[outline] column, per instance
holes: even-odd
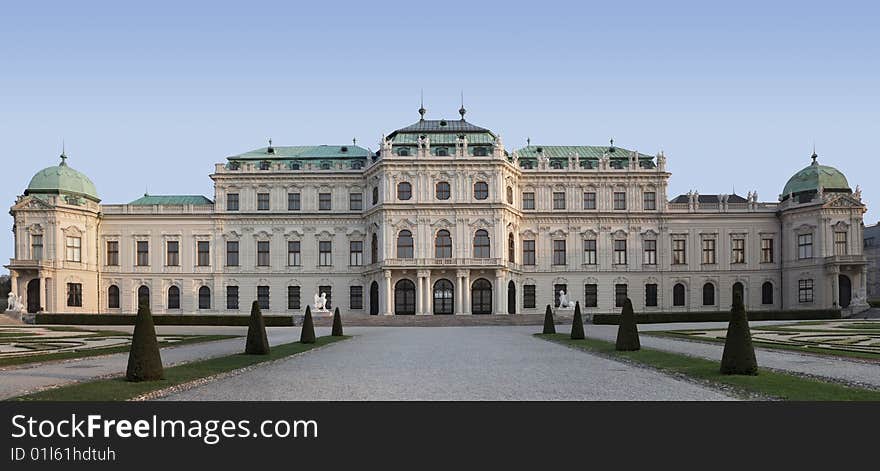
[[[425,282],[425,298],[423,304],[423,312],[425,315],[429,315],[433,314],[433,289],[430,271],[426,271],[424,276]]]
[[[832,281],[832,289],[831,298],[833,303],[832,307],[836,308],[840,308],[839,299],[839,272],[836,268],[831,271]],[[816,288],[814,286],[814,291]]]
[[[391,270],[384,270],[385,292],[385,297],[384,310],[383,315],[392,315],[392,297],[391,274]]]
[[[464,273],[463,282],[464,286],[462,292],[462,313],[468,315],[472,314],[471,310],[472,306],[471,299],[471,292],[470,275],[469,270]]]
[[[46,278],[40,277],[39,280],[39,288],[40,286],[39,295],[39,308],[41,308],[45,311],[47,310],[46,305],[46,293],[47,291]]]
[[[462,277],[461,273],[456,273],[455,299],[455,314],[459,315],[463,314],[462,299],[463,301],[463,288]]]
[[[417,275],[417,279],[416,305],[416,315],[423,315],[424,287],[424,280],[420,271]]]
[[[507,314],[506,307],[506,289],[504,281],[504,270],[496,270],[495,275],[495,302],[493,303],[495,307],[495,314],[500,315]]]

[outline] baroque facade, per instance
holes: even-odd
[[[865,256],[868,262],[867,275],[867,295],[869,300],[880,300],[880,223],[865,228],[864,249]]]
[[[466,121],[463,107],[460,120],[428,120],[422,107],[420,121],[384,136],[376,153],[357,145],[266,147],[230,157],[214,166],[214,200],[201,196],[145,196],[127,204],[102,204],[91,180],[62,162],[38,172],[13,206],[15,254],[9,265],[14,288],[30,312],[131,313],[140,301],[148,302],[155,313],[246,313],[255,299],[271,314],[298,313],[321,291],[346,314],[539,314],[564,291],[588,313],[617,312],[627,296],[639,312],[686,312],[728,310],[735,293],[741,293],[749,310],[843,309],[851,313],[866,307],[866,264],[862,245],[864,204],[837,169],[820,165],[814,152],[811,164],[790,178],[777,202],[759,202],[757,196],[685,194],[669,200],[665,154],[647,155],[614,146],[529,146],[508,152],[500,135]]]

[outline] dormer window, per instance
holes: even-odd
[[[300,170],[301,168],[301,164],[298,162],[291,162],[290,165],[290,169],[293,170]]]
[[[558,160],[555,160],[551,162],[551,168],[554,169],[562,169],[562,162]]]
[[[526,161],[521,161],[520,166],[521,164],[521,168],[526,169],[533,169],[533,165],[531,161],[525,160]]]
[[[439,156],[448,156],[448,149],[444,147],[439,147],[441,148],[437,148],[436,155]]]
[[[409,148],[405,147],[398,149],[398,155],[401,156],[409,156],[410,154]]]
[[[487,156],[488,154],[488,149],[484,147],[475,147],[473,150],[473,155],[476,156]]]
[[[320,167],[321,170],[329,170],[331,166],[330,163],[331,162],[321,162]]]
[[[231,170],[239,170],[240,168],[240,163],[235,161],[228,163],[228,169]]]
[[[259,169],[264,171],[270,169],[270,162],[268,161],[261,161],[259,165]]]
[[[346,153],[348,152],[348,148],[347,146],[343,146],[340,148],[340,152],[342,153]]]
[[[351,168],[357,170],[362,169],[364,165],[363,161],[357,160],[359,161],[353,161],[351,165]]]

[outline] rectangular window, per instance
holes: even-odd
[[[836,231],[834,234],[834,239],[835,255],[847,255],[848,251],[847,246],[847,232],[841,231]]]
[[[350,211],[361,211],[363,208],[363,197],[362,193],[350,193]]]
[[[597,284],[585,284],[585,290],[584,307],[598,307],[598,291]]]
[[[43,246],[43,235],[32,235],[31,244],[31,260],[42,260]],[[117,246],[117,256],[118,254],[118,244]],[[118,256],[117,258],[117,264],[118,262]],[[109,245],[108,248],[109,251]],[[109,256],[108,259],[109,262]],[[107,264],[110,265],[110,263]]]
[[[613,192],[613,206],[614,210],[626,210],[626,192]]]
[[[82,283],[67,283],[67,290],[68,294],[67,301],[67,306],[72,307],[82,307]]]
[[[363,266],[363,241],[350,241],[350,266]]]
[[[560,210],[566,208],[565,193],[563,192],[553,192],[553,206],[552,206],[554,210]]]
[[[226,286],[226,310],[239,310],[239,286]]]
[[[731,239],[731,263],[736,264],[740,264],[745,263],[745,239]]]
[[[257,241],[257,266],[264,267],[270,266],[270,241]]]
[[[270,197],[269,193],[257,193],[257,209],[261,211],[268,211],[270,208]]]
[[[288,211],[299,211],[301,208],[301,194],[298,192],[292,192],[288,194]]]
[[[584,240],[584,264],[591,265],[597,265],[597,244],[596,240]]]
[[[226,241],[226,266],[239,266],[239,241]]]
[[[627,240],[614,240],[613,242],[614,254],[613,264],[617,265],[623,265],[627,264]]]
[[[523,285],[523,309],[536,308],[536,285]]]
[[[523,265],[535,265],[536,263],[535,244],[535,240],[523,240]]]
[[[66,260],[72,262],[81,262],[81,237],[66,237]]]
[[[535,210],[535,192],[524,192],[522,198],[523,210]]]
[[[645,305],[649,307],[656,307],[658,304],[658,299],[657,292],[658,294],[657,284],[645,284]]]
[[[227,211],[239,211],[239,193],[227,193],[226,207]]]
[[[566,265],[566,240],[553,240],[553,250],[552,261],[553,265]]]
[[[107,241],[107,257],[106,264],[109,266],[119,266],[119,245],[118,241]]]
[[[329,241],[319,241],[319,266],[332,266],[332,243]]]
[[[596,210],[596,192],[583,192],[583,210]]]
[[[761,263],[774,263],[774,239],[770,238],[762,238],[761,243]]]
[[[716,241],[713,239],[706,239],[702,241],[702,264],[716,264],[716,252],[715,254]]]
[[[798,236],[798,259],[808,259],[813,257],[812,234],[803,234]]]
[[[258,304],[261,310],[270,310],[270,286],[257,286],[257,298]]]
[[[643,240],[644,255],[643,262],[646,265],[657,265],[657,251],[656,240]]]
[[[288,266],[301,266],[301,245],[300,241],[288,241]]]
[[[319,286],[318,292],[326,295],[326,301],[325,308],[331,311],[332,307],[331,301],[332,299],[332,286]]]
[[[207,241],[197,241],[197,266],[210,266],[210,243]]]
[[[331,193],[319,193],[319,210],[324,211],[328,211],[332,209]]]
[[[798,284],[799,288],[799,303],[809,303],[813,302],[813,279],[808,279],[806,280],[799,280]]]
[[[553,284],[554,302],[554,306],[559,308],[560,304],[560,292],[564,293],[570,298],[568,295],[567,284]]]
[[[166,246],[166,266],[179,266],[179,241],[167,241]]]
[[[672,264],[677,265],[682,264],[686,264],[686,240],[682,239],[676,239],[672,241],[673,251]]]
[[[627,284],[615,284],[615,307],[623,307],[624,304],[627,297]]]
[[[297,310],[301,309],[301,286],[288,286],[288,310]]]
[[[136,266],[149,266],[149,241],[136,241]]]
[[[350,309],[354,310],[358,310],[363,309],[363,286],[350,286]]]
[[[656,192],[645,192],[643,195],[643,210],[656,210]]]

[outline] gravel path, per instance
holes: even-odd
[[[649,370],[628,365],[532,337],[534,327],[472,327],[349,328],[356,338],[168,396],[165,400],[730,400],[727,396],[714,390]]]

